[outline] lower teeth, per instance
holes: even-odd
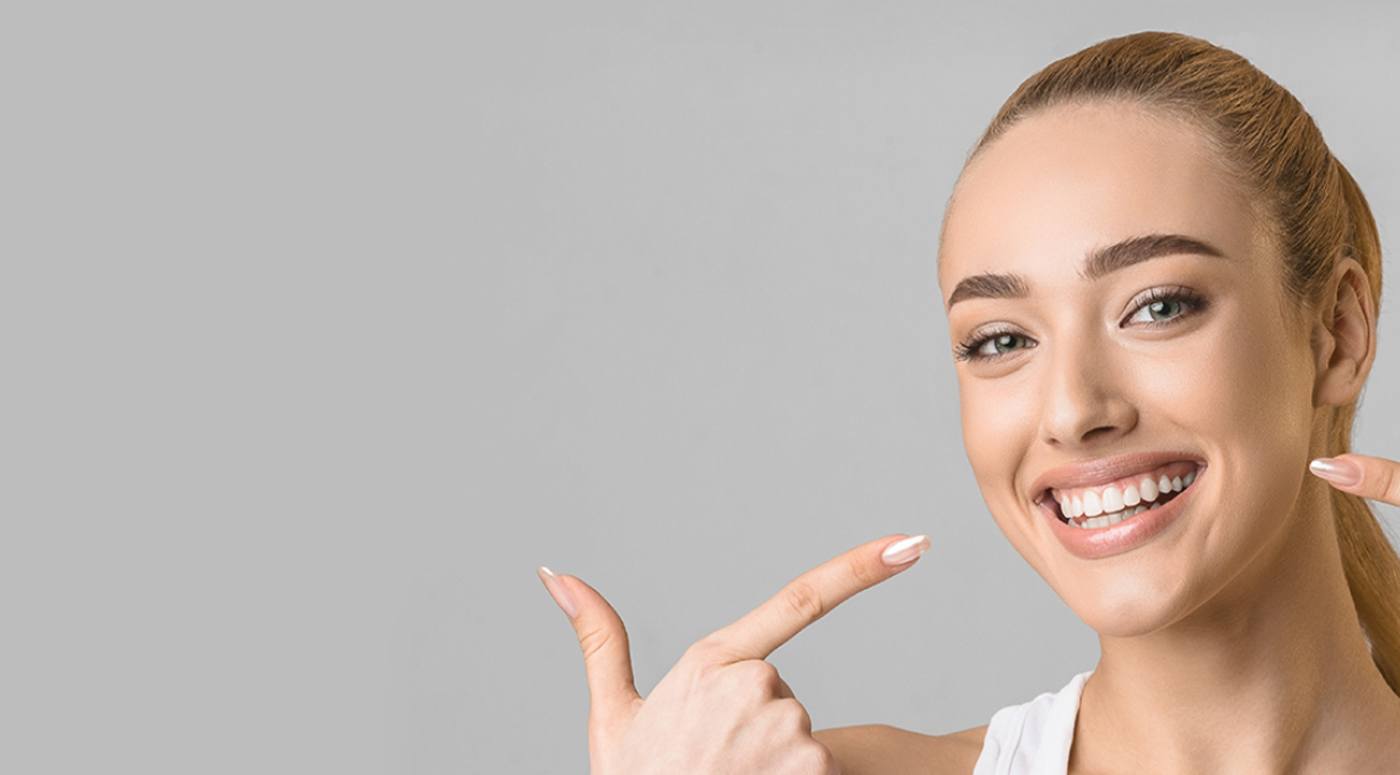
[[[1091,518],[1081,517],[1069,519],[1067,523],[1075,527],[1088,529],[1106,527],[1145,511],[1157,508],[1163,505],[1166,501],[1154,502],[1149,506],[1142,505],[1126,509],[1110,514]]]

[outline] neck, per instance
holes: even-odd
[[[1374,765],[1377,748],[1395,752],[1394,730],[1400,727],[1400,702],[1373,663],[1343,573],[1328,492],[1310,481],[1274,546],[1267,547],[1209,603],[1179,622],[1149,635],[1127,638],[1100,637],[1102,656],[1082,695],[1071,759],[1071,771],[1130,771],[1134,763],[1153,762],[1152,772],[1358,772]]]

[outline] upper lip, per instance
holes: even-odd
[[[1039,505],[1050,489],[1065,489],[1103,484],[1176,461],[1187,460],[1204,467],[1205,460],[1197,454],[1180,451],[1161,451],[1130,453],[1056,467],[1042,472],[1034,481],[1030,491],[1033,501]]]

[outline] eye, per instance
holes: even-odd
[[[986,332],[982,335],[977,335],[957,345],[954,350],[955,357],[959,360],[981,361],[1003,357],[1007,353],[1019,349],[1030,349],[1036,345],[1032,343],[1022,348],[1015,347],[1017,342],[1034,342],[1020,333],[1008,330]]]
[[[1206,300],[1186,287],[1160,287],[1151,289],[1136,299],[1131,307],[1135,314],[1124,320],[1122,325],[1137,323],[1149,328],[1164,327],[1203,311],[1207,305]],[[1020,349],[1032,349],[1038,345],[1033,339],[1008,327],[975,334],[953,348],[957,360],[978,362],[997,360]]]
[[[1142,323],[1149,327],[1156,327],[1171,324],[1176,320],[1201,311],[1205,306],[1205,301],[1189,289],[1181,288],[1154,288],[1135,301],[1134,314],[1123,323]]]

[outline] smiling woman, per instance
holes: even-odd
[[[939,274],[957,368],[963,439],[978,485],[996,524],[1023,558],[1100,637],[1101,660],[1059,689],[997,711],[986,726],[930,736],[878,724],[819,730],[766,658],[774,649],[847,598],[910,567],[930,544],[926,536],[890,536],[864,544],[803,574],[746,616],[694,643],[646,699],[635,690],[623,621],[597,591],[577,578],[540,569],[540,577],[577,631],[590,689],[590,752],[594,773],[779,772],[836,775],[913,771],[1005,775],[1123,772],[1400,772],[1400,561],[1363,497],[1400,502],[1400,464],[1347,453],[1357,402],[1374,360],[1382,269],[1377,228],[1362,192],[1296,99],[1239,55],[1188,35],[1147,31],[1102,42],[1042,69],[1015,91],[972,150],[950,198],[939,243]]]
[[[1239,55],[1192,36],[1148,31],[1101,42],[1038,71],[1009,98],[971,152],[945,212],[938,264],[958,371],[964,441],[981,491],[996,522],[1015,548],[1101,639],[1101,661],[1059,690],[998,712],[987,727],[961,733],[981,740],[975,773],[1121,772],[1149,766],[1152,772],[1400,772],[1400,562],[1357,487],[1345,493],[1306,475],[1309,459],[1347,453],[1357,401],[1373,362],[1381,273],[1378,231],[1362,192],[1296,99]],[[1387,462],[1369,458],[1374,481],[1395,470]]]

